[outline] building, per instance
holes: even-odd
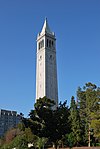
[[[50,99],[54,100],[56,104],[56,108],[58,104],[58,90],[57,77],[57,73],[56,56],[56,42],[55,33],[50,30],[47,19],[46,18],[41,32],[38,34],[37,39],[37,58],[36,75],[36,99],[37,99],[41,98],[45,96]]]
[[[0,110],[0,136],[3,136],[7,130],[9,130],[11,128],[15,127],[21,120],[21,115],[17,114],[17,112],[16,111],[12,111],[1,109]]]

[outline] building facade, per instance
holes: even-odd
[[[21,116],[19,114],[18,115],[16,111],[12,111],[1,109],[0,110],[0,136],[3,136],[6,132],[8,130],[11,128],[17,127],[16,126],[21,120]]]
[[[41,32],[38,34],[37,39],[37,58],[36,75],[36,99],[37,99],[41,98],[45,96],[50,99],[54,100],[56,104],[56,108],[58,104],[58,91],[57,76],[57,72],[56,55],[56,42],[55,33],[50,30],[47,19],[46,18]]]

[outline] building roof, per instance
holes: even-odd
[[[45,33],[46,32],[52,35],[54,35],[54,34],[50,29],[49,25],[48,24],[47,18],[45,18],[44,25],[43,25],[41,33],[40,32],[41,35]]]

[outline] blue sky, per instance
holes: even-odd
[[[57,40],[57,64],[59,97],[59,101],[64,101],[66,98],[69,106],[70,102],[70,99],[72,95],[76,97],[76,93],[78,86],[83,86],[86,82],[90,82],[94,83],[98,86],[100,86],[100,0],[49,0],[51,1],[43,0],[0,0],[0,108],[19,111],[17,112],[23,112],[27,116],[30,110],[33,108],[35,100],[35,84],[36,62],[36,39],[38,32],[40,32],[44,22],[46,16],[51,30],[55,32]]]

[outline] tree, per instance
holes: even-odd
[[[38,102],[35,105],[35,109],[31,111],[29,115],[30,117],[28,122],[24,122],[27,123],[24,125],[28,126],[29,125],[33,133],[34,134],[38,136],[40,138],[48,138],[49,142],[53,142],[51,143],[55,144],[55,148],[57,148],[58,141],[69,131],[68,119],[69,113],[68,107],[66,105],[67,102],[66,101],[62,104],[61,102],[56,110],[53,110],[54,102],[54,101],[49,99],[45,97],[36,101]]]
[[[56,149],[59,141],[59,140],[63,140],[63,139],[65,135],[65,134],[69,133],[69,119],[68,121],[69,114],[69,110],[67,104],[66,106],[67,102],[66,100],[64,103],[61,103],[61,101],[57,109],[58,110],[53,111],[53,115],[52,122],[51,121],[52,125],[50,126],[53,126],[49,128],[51,133],[50,132],[50,137],[51,143],[52,141],[55,145],[55,147]]]
[[[100,98],[100,90],[96,85],[89,82],[90,83],[86,83],[84,87],[82,88],[84,89],[79,88],[77,92],[78,104],[80,112],[81,121],[83,133],[84,135],[84,140],[86,137],[85,144],[87,139],[88,141],[88,146],[90,146],[91,136],[91,131],[93,128],[93,130],[96,134],[95,128],[96,127],[92,128],[93,124],[92,124],[94,119],[97,120],[97,118],[94,116],[92,115],[98,115],[99,112],[100,114],[100,104],[99,106]],[[98,118],[99,120],[100,119],[99,116]]]
[[[28,143],[32,143],[34,146],[36,144],[37,138],[34,134],[33,136],[33,133],[32,133],[30,128],[25,128],[25,132],[24,130],[20,135],[16,136],[12,142],[12,147],[15,148],[13,147],[20,149],[20,148],[23,149],[27,149],[28,147]]]
[[[43,98],[38,99],[34,106],[35,108],[34,110],[30,110],[32,111],[29,113],[30,119],[29,117],[28,122],[24,122],[27,128],[28,124],[29,125],[33,133],[34,134],[41,138],[42,137],[47,137],[47,136],[49,129],[47,129],[47,128],[51,122],[51,121],[53,114],[52,110],[54,105],[55,104],[53,100],[48,99],[48,98],[45,97]]]
[[[81,140],[81,130],[80,121],[79,110],[75,101],[74,97],[72,96],[71,100],[70,109],[70,114],[69,118],[71,127],[71,131],[73,134],[74,140],[73,144],[74,142],[74,145],[78,146],[80,144]]]
[[[10,130],[6,133],[5,138],[5,140],[2,145],[2,149],[14,148],[18,149],[22,148],[20,149],[27,149],[28,147],[28,143],[32,143],[34,147],[35,145],[37,140],[37,136],[33,135],[33,134],[30,128],[25,128],[23,132],[23,130],[21,131],[20,132],[19,128],[14,129],[16,128]]]

